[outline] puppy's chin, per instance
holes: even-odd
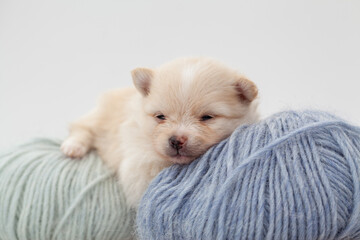
[[[167,156],[168,161],[169,161],[175,164],[188,164],[190,163],[202,154],[204,153],[206,149],[199,148],[201,147],[197,145],[196,144],[197,149],[195,151],[194,146],[189,145],[185,147],[178,150],[176,150],[168,146],[163,150],[165,155]]]
[[[169,162],[173,164],[178,164],[183,165],[191,163],[191,162],[197,158],[198,157],[182,154],[178,154],[166,152],[162,151],[164,150],[154,149],[164,162],[165,161]]]
[[[195,161],[195,157],[191,157],[179,154],[178,154],[174,156],[168,156],[168,160],[173,163],[176,164],[180,164],[182,165],[191,163],[194,159]]]

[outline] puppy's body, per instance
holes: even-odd
[[[252,82],[228,68],[212,60],[199,58],[177,60],[153,70],[141,68],[132,72],[135,88],[114,90],[104,94],[100,99],[98,106],[91,113],[72,124],[70,131],[70,135],[62,145],[63,152],[69,156],[76,157],[82,157],[90,148],[95,148],[106,163],[117,171],[128,202],[132,206],[136,206],[151,180],[163,169],[175,163],[187,164],[202,154],[213,145],[227,137],[239,125],[256,121],[258,117],[254,100],[257,95],[257,88]]]

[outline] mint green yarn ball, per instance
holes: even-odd
[[[124,239],[131,238],[134,213],[126,206],[124,196],[114,174],[103,163],[95,153],[91,153],[80,160],[66,158],[60,151],[60,142],[47,139],[38,139],[7,152],[0,154],[0,240],[86,240],[90,239],[99,240]]]

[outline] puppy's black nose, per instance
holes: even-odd
[[[183,136],[179,137],[177,136],[173,136],[169,138],[169,145],[173,148],[177,150],[181,149],[182,148],[183,148],[187,140],[187,137]]]

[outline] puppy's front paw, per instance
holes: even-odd
[[[62,152],[67,156],[73,158],[81,158],[87,153],[88,149],[88,147],[84,145],[75,139],[71,138],[68,138],[62,143],[61,148]]]

